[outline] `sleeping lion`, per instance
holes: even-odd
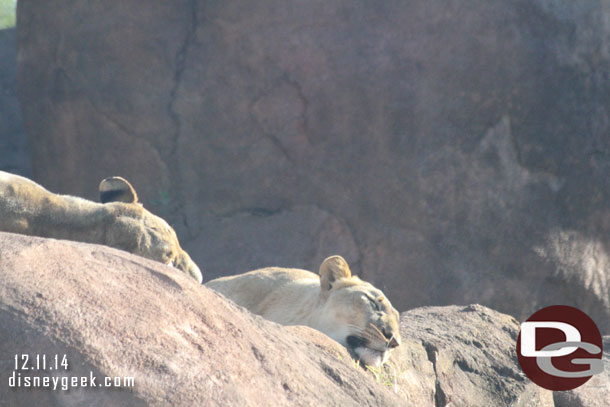
[[[239,275],[219,278],[208,282],[206,286],[218,292],[254,313],[272,321],[286,325],[306,325],[321,331],[347,348],[351,355],[365,365],[379,367],[388,360],[390,350],[400,345],[399,315],[382,291],[352,275],[346,261],[340,256],[330,256],[321,264],[318,276],[311,272],[299,269],[265,268]]]
[[[137,201],[137,195],[130,183],[120,177],[113,177],[103,180],[99,187],[101,203],[97,203],[77,197],[54,194],[29,179],[16,175],[0,171],[0,231],[105,245],[127,251],[177,268],[201,282],[202,276],[200,269],[180,246],[175,231],[161,218],[144,209]]]

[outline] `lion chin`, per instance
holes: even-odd
[[[389,358],[391,348],[389,346],[380,350],[369,347],[364,339],[356,336],[348,336],[346,340],[347,343],[346,347],[354,359],[367,366],[379,367],[386,363]]]
[[[208,282],[206,286],[220,293],[244,308],[269,320],[286,325],[305,325],[321,331],[347,348],[352,357],[364,365],[379,367],[387,361],[392,349],[400,345],[399,315],[382,292],[370,284],[353,276],[345,260],[340,256],[331,256],[322,262],[318,275],[305,270],[273,267],[256,270],[239,275],[219,278]]]
[[[355,358],[365,365],[375,367],[379,367],[383,365],[388,360],[389,356],[389,351],[379,351],[369,348],[364,347],[360,347],[353,350],[353,351],[357,357]]]

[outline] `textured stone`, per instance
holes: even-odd
[[[479,305],[431,307],[418,308],[401,314],[401,334],[405,345],[396,349],[386,370],[399,372],[397,383],[401,396],[413,405],[422,406],[426,405],[439,407],[454,406],[484,407],[489,406],[554,407],[552,393],[533,384],[523,373],[518,365],[515,349],[519,325],[514,318]]]
[[[25,135],[17,93],[17,58],[16,29],[0,29],[0,171],[7,171],[31,177],[31,170],[25,140]]]
[[[329,253],[342,253],[347,257],[354,259],[357,265],[358,249],[348,226],[339,219],[324,211],[313,206],[299,206],[272,213],[263,212],[252,209],[220,216],[207,216],[200,219],[202,229],[215,236],[215,239],[206,240],[203,234],[185,245],[203,258],[207,258],[205,281],[224,275],[236,274],[272,265],[318,271],[319,266]],[[254,241],[251,236],[265,236]],[[268,253],[274,253],[271,261]]]
[[[0,233],[0,405],[5,406],[209,406],[311,406],[401,406],[400,399],[352,362],[344,348],[319,332],[303,327],[283,327],[254,316],[171,268],[118,250],[96,245]],[[99,385],[104,376],[134,377],[134,389],[75,388],[70,391],[9,387],[9,377],[14,374],[22,376],[78,377],[94,375]],[[30,370],[15,370],[15,355],[30,354],[30,363],[34,363],[35,355],[67,357],[69,370],[57,369],[43,373]]]
[[[310,268],[326,255],[343,254],[355,272],[385,291],[399,311],[423,305],[480,303],[523,319],[545,305],[563,303],[584,309],[607,334],[610,322],[608,254],[610,243],[610,138],[610,8],[602,1],[520,0],[426,0],[370,2],[362,1],[179,1],[93,0],[85,2],[49,0],[18,2],[18,23],[20,96],[32,152],[34,178],[52,190],[93,198],[97,179],[116,174],[131,179],[146,206],[171,221],[196,261],[213,277],[270,265]]]
[[[603,344],[604,352],[603,357],[604,371],[600,374],[594,376],[583,385],[575,389],[568,391],[560,391],[554,392],[555,407],[605,407],[610,406],[610,336],[603,337]]]

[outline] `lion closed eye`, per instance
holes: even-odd
[[[399,330],[399,315],[382,292],[370,284],[353,276],[345,260],[340,256],[331,256],[321,264],[318,276],[308,271],[297,269],[265,268],[234,276],[224,277],[209,281],[206,285],[254,313],[272,321],[286,325],[306,325],[319,330],[346,347],[352,355],[366,365],[379,366],[386,362],[392,349],[400,345],[401,340]]]

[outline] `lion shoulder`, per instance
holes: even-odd
[[[275,267],[267,267],[237,275],[218,278],[207,282],[206,286],[224,295],[239,305],[244,307],[255,313],[269,318],[268,313],[281,308],[286,309],[287,302],[295,303],[307,295],[315,295],[319,289],[319,277],[313,273],[305,270]]]

